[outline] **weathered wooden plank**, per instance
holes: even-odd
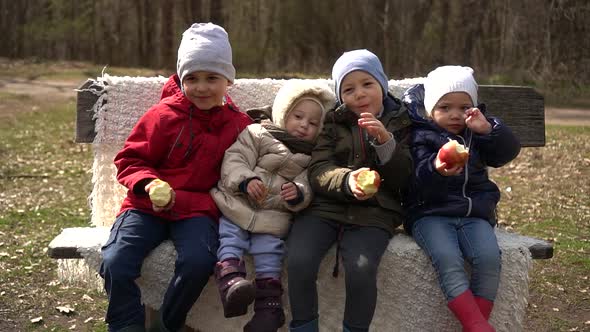
[[[100,96],[88,90],[90,88],[100,90],[103,88],[94,84],[94,80],[89,79],[78,88],[77,98],[76,129],[76,133],[75,142],[80,143],[92,143],[95,136],[95,120],[93,116],[92,108]]]
[[[109,231],[108,227],[80,227],[76,228],[68,228],[63,230],[49,245],[48,250],[48,254],[51,258],[60,259],[76,259],[83,258],[82,252],[90,250],[99,250],[108,237]],[[532,243],[528,246],[532,259],[549,259],[553,257],[553,244],[544,240],[527,236],[522,236]],[[400,230],[400,236],[406,236]]]
[[[488,85],[483,85],[479,87],[479,102],[485,103],[489,114],[496,116],[503,120],[515,133],[521,139],[521,146],[526,147],[536,147],[545,145],[545,124],[544,97],[531,87]]]
[[[479,89],[479,101],[485,103],[490,114],[500,118],[509,125],[520,139],[522,147],[536,147],[545,145],[545,128],[544,99],[542,95],[530,87],[489,85],[481,85]],[[93,80],[87,80],[80,88],[77,99],[76,143],[92,143],[95,134],[93,114],[89,111],[98,99],[96,94],[83,90],[92,86]],[[97,88],[96,84],[93,88]]]
[[[82,252],[89,250],[99,250],[103,244],[107,241],[110,227],[75,227],[62,229],[61,233],[54,238],[48,245],[48,254],[51,258],[60,259],[76,259],[83,258]]]
[[[75,246],[68,246],[70,247],[64,246],[66,247],[49,247],[47,252],[49,257],[55,259],[80,259],[84,257],[81,254],[78,250],[79,248]]]
[[[554,248],[553,247],[552,243],[548,242],[543,242],[545,243],[541,243],[535,244],[533,245],[528,248],[530,252],[533,259],[549,259],[553,257]]]

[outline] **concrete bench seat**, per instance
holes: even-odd
[[[115,179],[116,170],[112,162],[139,116],[159,99],[160,89],[167,79],[162,77],[154,78],[113,77],[108,75],[85,83],[78,93],[77,142],[92,143],[94,153],[91,227],[65,229],[50,243],[48,253],[53,259],[82,259],[92,271],[97,271],[101,261],[100,248],[107,239],[110,228],[126,191]],[[400,231],[390,243],[381,263],[378,278],[378,303],[371,331],[458,331],[461,327],[446,306],[431,263],[412,239]],[[553,252],[552,243],[496,229],[502,255],[502,271],[498,296],[491,319],[497,331],[521,331],[527,306],[529,279],[533,259],[551,259]],[[491,113],[500,117],[512,127],[524,146],[544,146],[544,99],[530,87],[480,86],[480,99],[487,104]],[[150,310],[158,310],[174,268],[175,249],[169,240],[156,248],[144,262],[141,277],[137,281],[141,288],[143,301]],[[343,276],[334,279],[331,273],[336,255],[333,248],[322,263],[318,282],[321,331],[339,331],[341,327],[345,293]],[[215,282],[212,278],[187,318],[186,327],[199,331],[240,331],[250,316],[224,319]],[[241,109],[270,104],[284,80],[258,79],[238,79],[229,91],[231,97]],[[399,97],[408,86],[422,82],[420,78],[390,82],[390,92]],[[253,264],[247,260],[249,271],[253,279]],[[284,300],[288,314],[288,300],[285,293]],[[285,272],[284,285],[288,283]]]

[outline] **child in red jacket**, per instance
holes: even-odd
[[[166,292],[155,328],[156,331],[178,331],[184,324],[187,313],[199,296],[214,269],[218,244],[218,220],[220,213],[209,192],[220,178],[220,167],[226,149],[234,142],[241,131],[252,122],[250,118],[236,109],[226,95],[227,89],[235,79],[231,48],[226,31],[222,27],[209,23],[196,23],[184,32],[178,51],[177,74],[170,78],[163,90],[162,99],[142,116],[131,132],[122,149],[115,158],[118,181],[129,189],[106,244],[102,249],[103,260],[100,273],[104,279],[109,301],[106,318],[110,331],[145,331],[144,324],[145,318],[140,291],[134,280],[140,276],[141,265],[145,257],[164,240],[172,239],[177,252],[174,275]]]

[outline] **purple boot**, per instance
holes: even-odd
[[[285,322],[285,317],[282,304],[282,297],[283,291],[280,279],[266,278],[264,279],[256,279],[256,296],[254,308],[255,313],[251,320],[244,326],[244,332],[276,332]]]
[[[244,261],[232,258],[217,263],[215,267],[215,276],[224,310],[224,316],[227,318],[239,316],[246,314],[249,306],[254,300],[255,290],[251,282],[245,279],[246,273]]]

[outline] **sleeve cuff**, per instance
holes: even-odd
[[[390,132],[391,139],[388,140],[388,141],[381,145],[373,144],[375,150],[380,163],[382,165],[388,162],[391,158],[395,150],[397,144],[392,134]]]
[[[238,187],[241,192],[247,194],[247,187],[250,181],[251,181],[255,179],[261,180],[260,179],[259,177],[251,177],[241,182]]]
[[[297,197],[291,200],[286,201],[288,204],[292,206],[296,205],[300,203],[304,200],[303,193],[301,190],[298,185],[293,182],[290,183],[294,183],[296,185],[297,193]]]

